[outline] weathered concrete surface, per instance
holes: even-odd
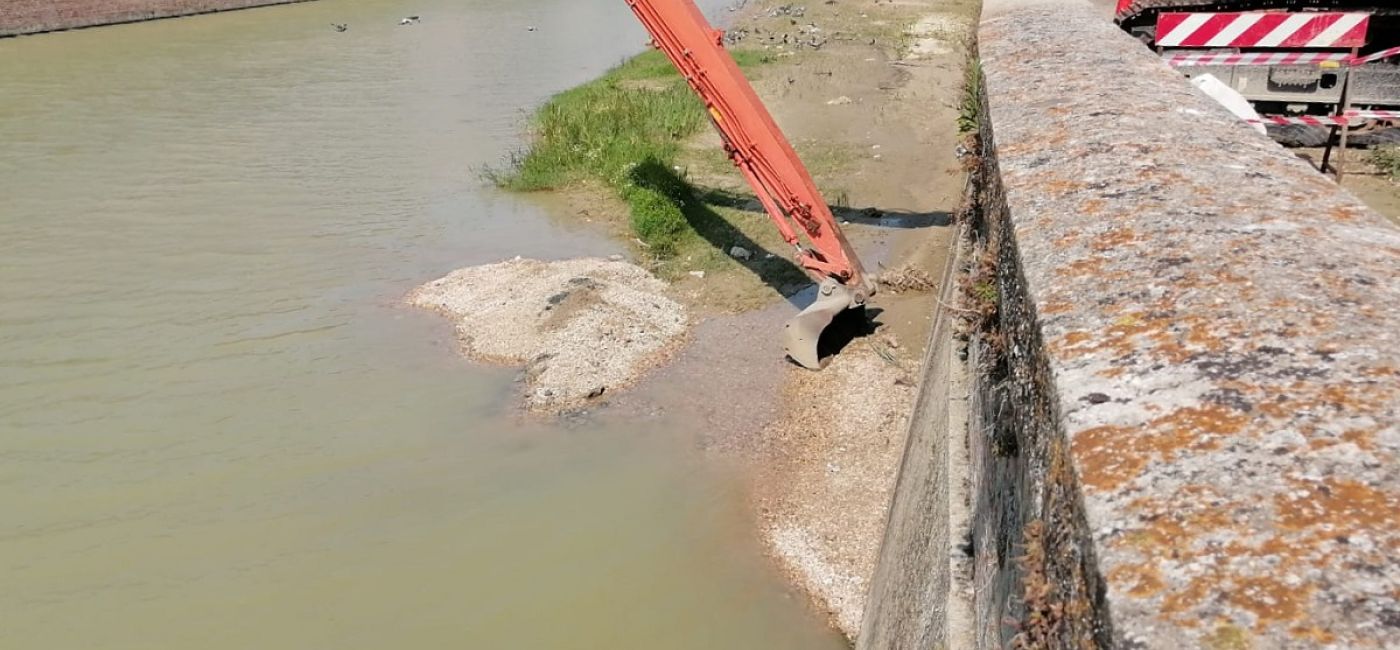
[[[963,455],[966,409],[957,403],[966,396],[958,363],[953,357],[955,319],[946,307],[956,300],[955,272],[962,258],[950,254],[933,326],[922,365],[917,400],[910,420],[898,478],[887,519],[884,536],[857,643],[857,649],[969,647],[952,641],[961,638],[970,615],[964,601],[968,571],[955,568],[954,538],[963,531],[954,512],[964,510],[964,475],[954,469],[953,457],[965,463]]]
[[[985,368],[972,430],[980,646],[1001,647],[1013,639],[1028,647],[1221,648],[1388,648],[1400,642],[1400,327],[1400,231],[1293,156],[1228,115],[1080,0],[987,0],[979,37],[991,122],[983,132],[989,185],[982,192],[984,246],[995,269],[997,331],[975,349]]]
[[[142,21],[263,6],[310,1],[306,0],[3,0],[0,4],[0,37]]]

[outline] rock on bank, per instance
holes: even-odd
[[[573,408],[635,381],[638,376],[664,359],[682,339],[688,324],[685,308],[664,295],[667,285],[643,269],[626,262],[589,258],[548,262],[519,258],[509,261],[461,269],[417,289],[407,298],[410,304],[438,311],[455,319],[464,354],[479,361],[526,366],[526,405],[534,410],[557,411]]]
[[[263,6],[304,2],[310,0],[4,0],[0,5],[0,37],[151,20]]]

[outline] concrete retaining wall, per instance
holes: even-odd
[[[986,96],[970,280],[982,318],[968,350],[975,372],[969,430],[975,629],[979,648],[1392,648],[1400,637],[1400,275],[1400,231],[1300,160],[1230,116],[1084,2],[1073,0],[986,0],[979,41]],[[892,569],[924,554],[918,535],[888,534],[873,595],[944,588],[937,562],[923,564],[922,575]],[[871,630],[912,625],[887,600],[872,596],[863,648],[920,647]],[[940,483],[904,465],[890,529],[898,532],[910,515],[898,505]],[[923,524],[948,532],[948,523],[929,520]]]
[[[962,486],[955,481],[954,463],[966,464],[961,432],[966,428],[965,381],[954,357],[956,318],[946,306],[957,302],[955,278],[963,256],[950,255],[942,277],[951,279],[944,283],[921,370],[921,385],[909,426],[897,486],[887,518],[885,536],[858,640],[857,648],[947,648],[960,632],[958,622],[972,618],[964,599],[958,596],[968,585],[959,578],[970,573],[960,568],[954,550],[954,520],[966,517],[961,502]]]
[[[0,4],[0,37],[142,21],[263,6],[310,1],[306,0],[3,0]]]

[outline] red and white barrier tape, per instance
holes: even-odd
[[[1353,120],[1338,116],[1295,116],[1261,115],[1259,120],[1247,120],[1247,122],[1255,124],[1292,125],[1327,126],[1340,126],[1348,124]]]
[[[1344,63],[1351,66],[1358,66],[1392,57],[1400,56],[1400,46],[1384,50],[1362,57],[1352,58],[1350,54],[1341,52],[1312,53],[1306,52],[1220,53],[1205,53],[1171,52],[1163,55],[1163,60],[1172,67],[1233,66],[1307,65],[1331,62]]]
[[[1350,64],[1354,66],[1377,61],[1394,56],[1400,56],[1400,47],[1394,47],[1352,60]]]
[[[1243,12],[1191,13],[1167,12],[1159,15],[1156,28],[1158,46],[1167,47],[1342,48],[1365,46],[1370,13],[1284,12]]]
[[[1345,113],[1349,117],[1361,120],[1400,120],[1400,111],[1392,110],[1356,110]]]
[[[1185,67],[1235,65],[1295,65],[1318,64],[1328,61],[1342,63],[1350,60],[1350,53],[1271,52],[1273,53],[1167,53],[1162,58],[1172,67]]]
[[[1257,123],[1279,125],[1339,126],[1354,124],[1367,120],[1400,120],[1400,111],[1382,110],[1352,110],[1340,116],[1299,116],[1261,115],[1259,120],[1246,120],[1251,123]]]

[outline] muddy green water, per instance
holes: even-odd
[[[317,3],[0,41],[0,648],[836,648],[842,645],[763,562],[744,512],[737,477],[694,457],[692,433],[680,422],[652,420],[626,425],[522,423],[511,406],[513,372],[463,363],[444,322],[396,305],[410,287],[460,266],[520,255],[551,257],[614,252],[614,244],[551,220],[537,205],[483,188],[473,170],[518,146],[523,113],[551,93],[585,80],[639,48],[643,37],[621,0],[325,0]],[[421,25],[397,26],[405,14],[422,15]]]

